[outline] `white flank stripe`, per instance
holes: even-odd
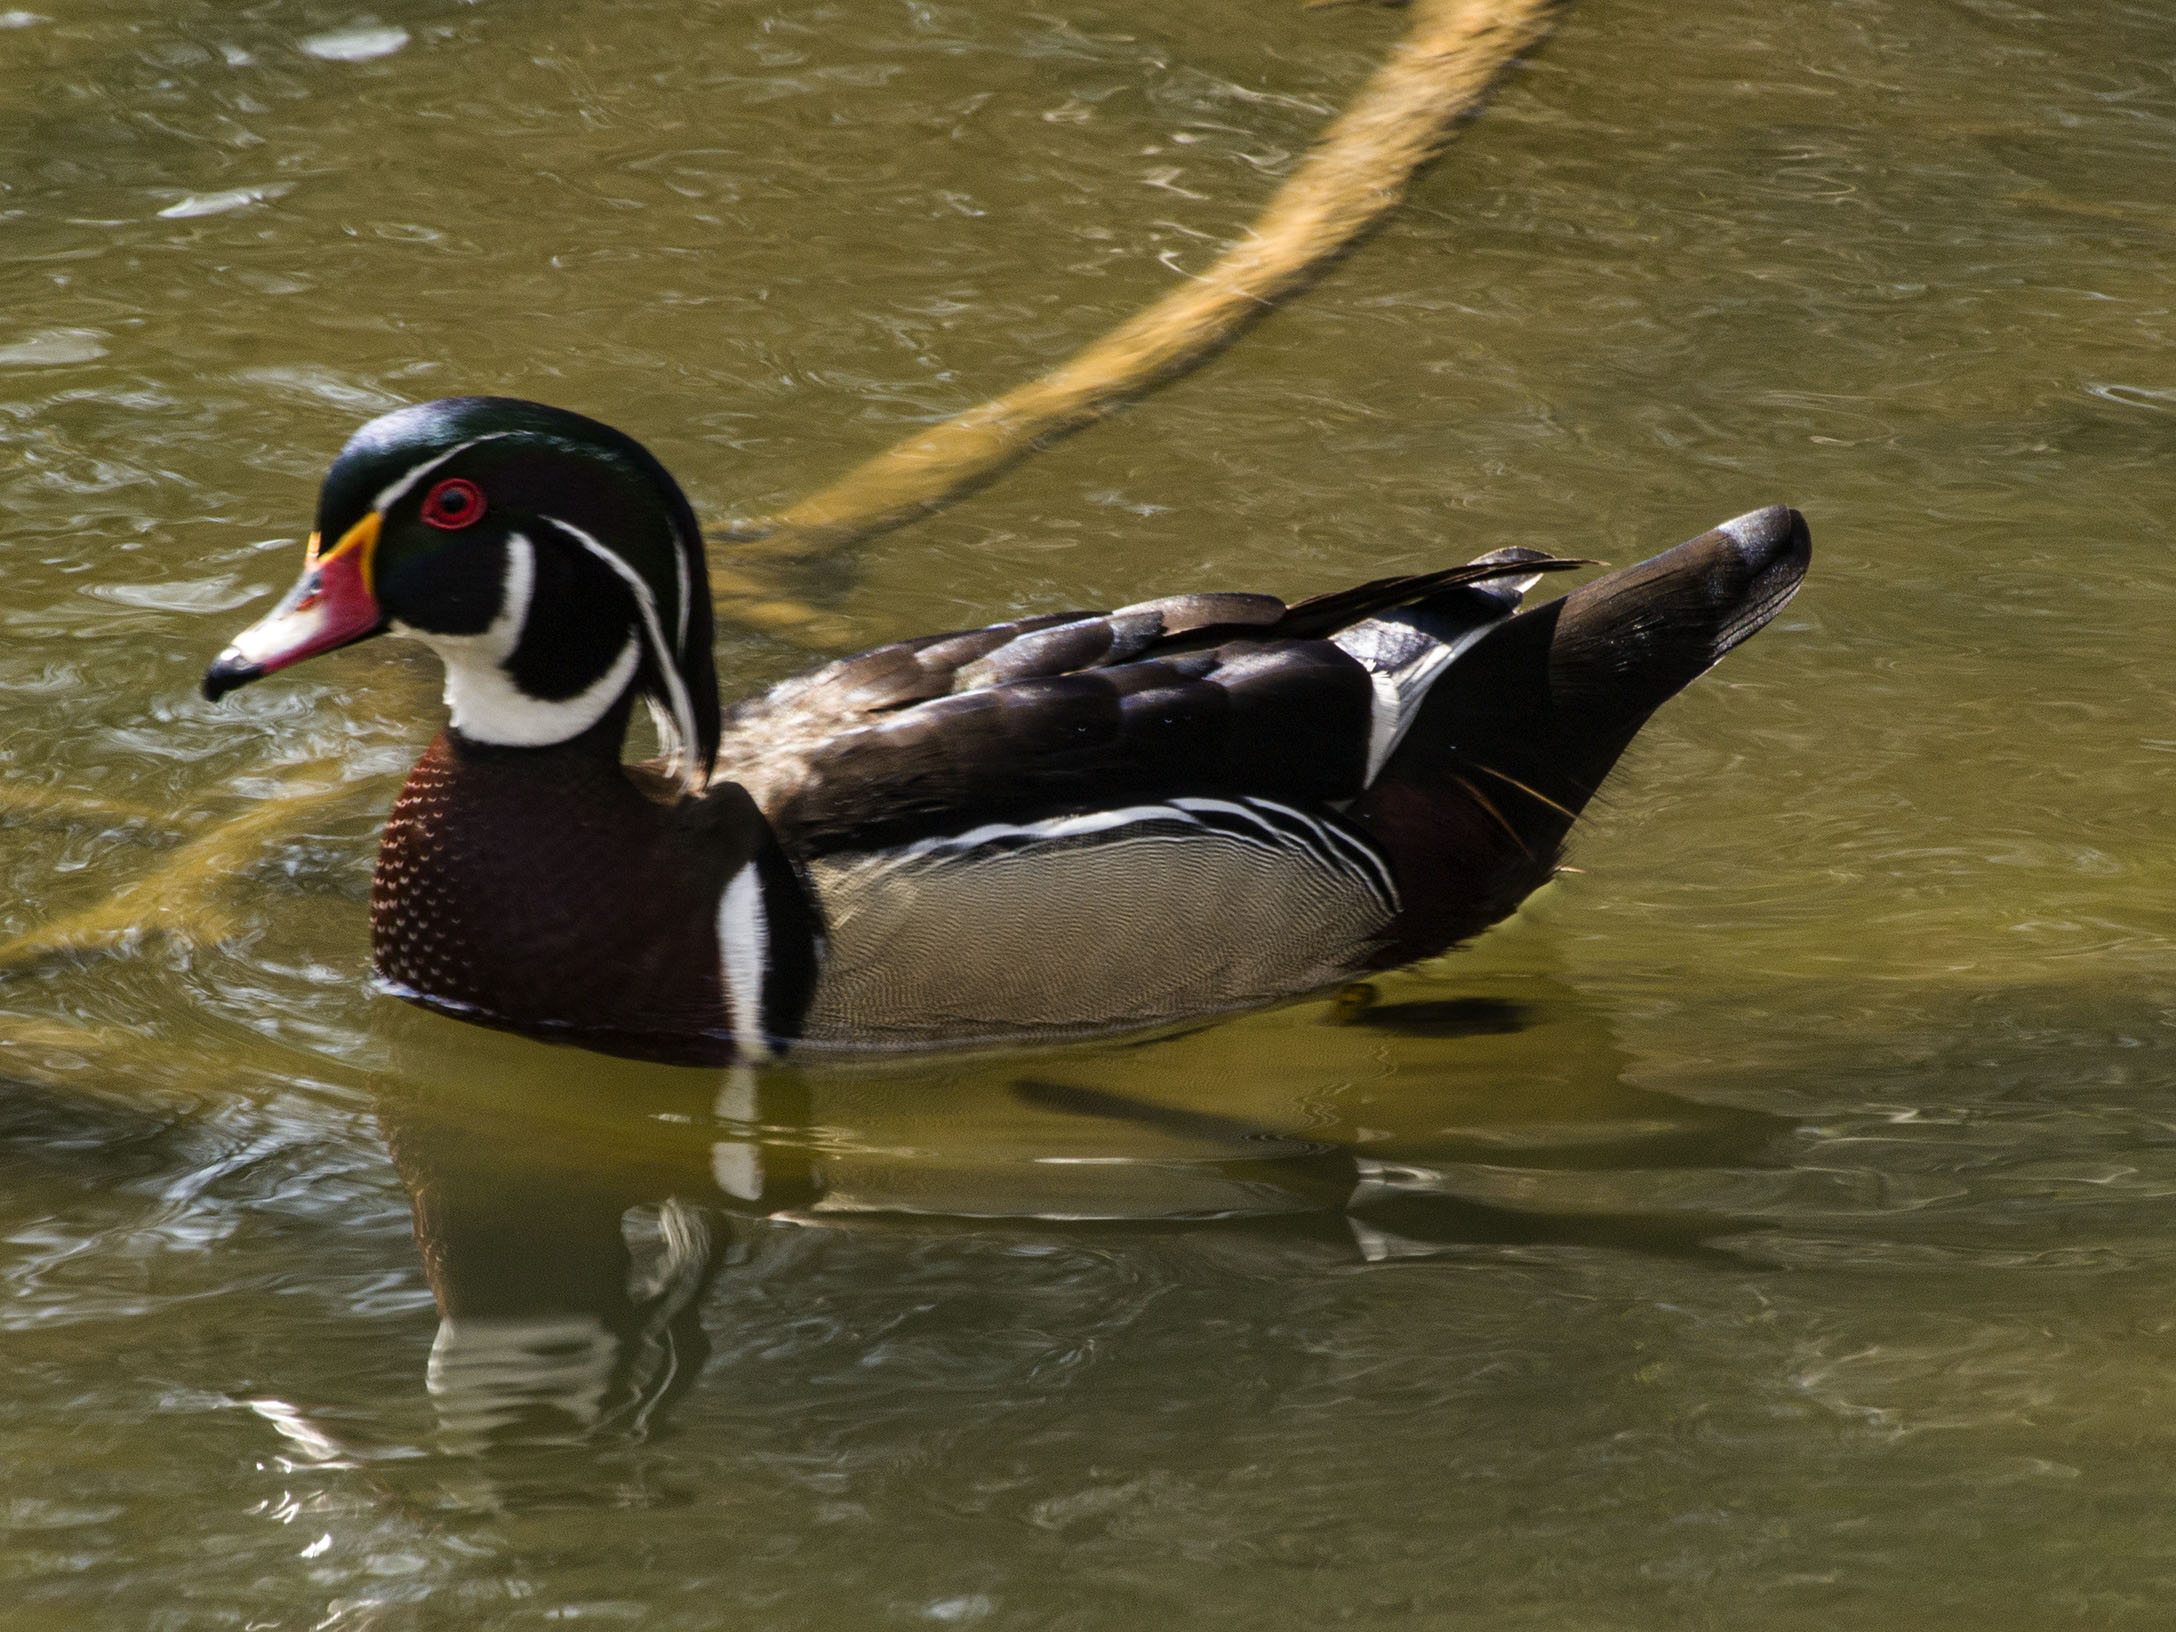
[[[745,1058],[760,1060],[771,1056],[763,1025],[763,1001],[768,949],[768,932],[760,876],[753,860],[736,872],[719,898],[717,930],[723,982],[728,1000],[728,1021],[734,1041]]]
[[[1182,797],[1172,803],[1190,810],[1223,813],[1246,819],[1270,835],[1274,845],[1287,851],[1300,847],[1328,866],[1362,879],[1395,911],[1401,898],[1385,861],[1366,841],[1352,833],[1278,801],[1251,797],[1240,803],[1197,797]],[[1274,812],[1312,836],[1312,840],[1298,836],[1263,813]]]
[[[667,690],[674,742],[667,744],[669,762],[688,792],[700,790],[702,773],[696,763],[698,740],[691,703],[678,664],[676,650],[667,645],[654,597],[648,585],[628,563],[586,531],[557,517],[545,518],[610,567],[627,583],[634,595],[655,664]]]
[[[1137,822],[1178,820],[1199,826],[1199,819],[1170,805],[1144,805],[1022,824],[991,823],[956,835],[941,835],[913,842],[896,853],[902,861],[940,850],[969,849],[995,840],[1019,837],[1049,839],[1079,836]]]
[[[1304,848],[1319,856],[1328,864],[1336,864],[1336,858],[1324,843],[1320,824],[1296,810],[1265,800],[1249,800],[1236,805],[1221,801],[1196,798],[1178,798],[1172,803],[1191,811],[1215,812],[1245,822],[1273,848],[1287,849]],[[1291,826],[1272,819],[1264,811],[1274,811],[1300,827],[1309,838],[1293,832]]]
[[[1287,836],[1253,807],[1256,803],[1267,804],[1267,801],[1249,801],[1245,803],[1202,797],[1179,797],[1172,800],[1172,805],[1189,812],[1213,812],[1245,820],[1271,837],[1280,839]],[[1271,806],[1281,811],[1287,807]]]
[[[1166,804],[1141,805],[1023,824],[992,823],[955,835],[934,836],[907,844],[891,854],[899,863],[967,853],[985,844],[1016,839],[1042,841],[1077,837],[1149,822],[1179,823],[1286,858],[1305,856],[1324,869],[1342,873],[1369,888],[1395,912],[1401,897],[1385,860],[1362,838],[1280,802],[1263,799],[1229,800],[1191,796],[1175,798]],[[1210,818],[1220,817],[1229,825],[1216,825]],[[1189,835],[1171,842],[1193,842]]]
[[[1401,896],[1385,856],[1367,839],[1333,822],[1324,821],[1292,808],[1272,801],[1252,801],[1264,808],[1277,811],[1304,823],[1319,838],[1334,863],[1340,858],[1348,871],[1356,870],[1372,883],[1388,907],[1395,911],[1399,907]]]

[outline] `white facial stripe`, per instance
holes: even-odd
[[[461,453],[485,441],[513,433],[492,433],[465,441],[430,459],[413,466],[379,493],[373,502],[372,509],[381,516],[429,473]]]
[[[611,666],[596,682],[574,697],[555,700],[534,699],[516,686],[504,667],[518,646],[535,590],[534,544],[521,534],[509,536],[501,604],[488,629],[473,635],[446,635],[394,623],[394,632],[420,639],[439,656],[446,670],[445,696],[453,726],[474,741],[511,746],[541,746],[568,740],[595,724],[629,686],[640,660],[640,646],[632,634]]]
[[[507,569],[503,578],[501,604],[491,624],[480,638],[490,646],[494,660],[502,664],[510,658],[518,644],[533,598],[535,578],[535,556],[533,544],[523,534],[511,534],[507,544]]]
[[[533,595],[535,572],[534,547],[526,537],[517,533],[508,537],[506,567],[501,584],[501,602],[488,628],[474,635],[445,634],[417,629],[393,619],[392,632],[420,639],[433,648],[447,665],[450,691],[455,663],[468,667],[497,667],[505,664],[517,646]]]
[[[692,792],[700,787],[700,768],[695,764],[698,742],[692,706],[678,665],[676,649],[667,646],[654,597],[648,585],[630,565],[585,530],[557,518],[545,518],[618,574],[633,592],[654,662],[663,679],[676,742],[668,744],[668,759],[685,786]]]
[[[721,895],[717,911],[717,930],[722,976],[728,1003],[728,1024],[737,1047],[745,1058],[762,1061],[771,1055],[763,1027],[763,1003],[768,951],[768,927],[757,863],[749,861],[736,872]]]

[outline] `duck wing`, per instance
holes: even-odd
[[[1508,615],[1526,581],[1583,564],[1517,550],[1434,573],[1389,578],[1290,605],[1273,596],[1225,592],[1176,595],[1108,612],[1052,615],[892,644],[815,670],[736,710],[727,725],[717,773],[748,788],[788,848],[806,857],[892,847],[985,824],[1126,807],[1180,795],[1246,797],[1319,805],[1355,798],[1379,761],[1383,686],[1368,644],[1328,638],[1404,608],[1425,608],[1433,619],[1482,627]]]

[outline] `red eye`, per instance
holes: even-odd
[[[448,478],[434,485],[425,496],[421,508],[422,519],[437,528],[451,530],[466,528],[480,519],[486,510],[484,496],[474,483],[460,478]]]

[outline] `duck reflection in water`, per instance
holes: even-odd
[[[905,1255],[952,1234],[1087,1235],[1115,1254],[1210,1233],[1269,1275],[1318,1271],[1326,1257],[1371,1262],[1422,1256],[1535,1257],[1593,1248],[1743,1265],[1724,1240],[1762,1226],[1697,1204],[1747,1167],[1767,1166],[1793,1125],[1763,1113],[1688,1100],[1627,1084],[1624,1059],[1596,1006],[1558,982],[1523,977],[1498,996],[1314,1005],[1128,1048],[834,1074],[667,1071],[528,1046],[485,1048],[438,1026],[379,1107],[441,1319],[426,1379],[449,1450],[649,1433],[712,1352],[702,1323],[706,1289],[740,1263],[750,1275],[805,1230],[890,1232]]]

